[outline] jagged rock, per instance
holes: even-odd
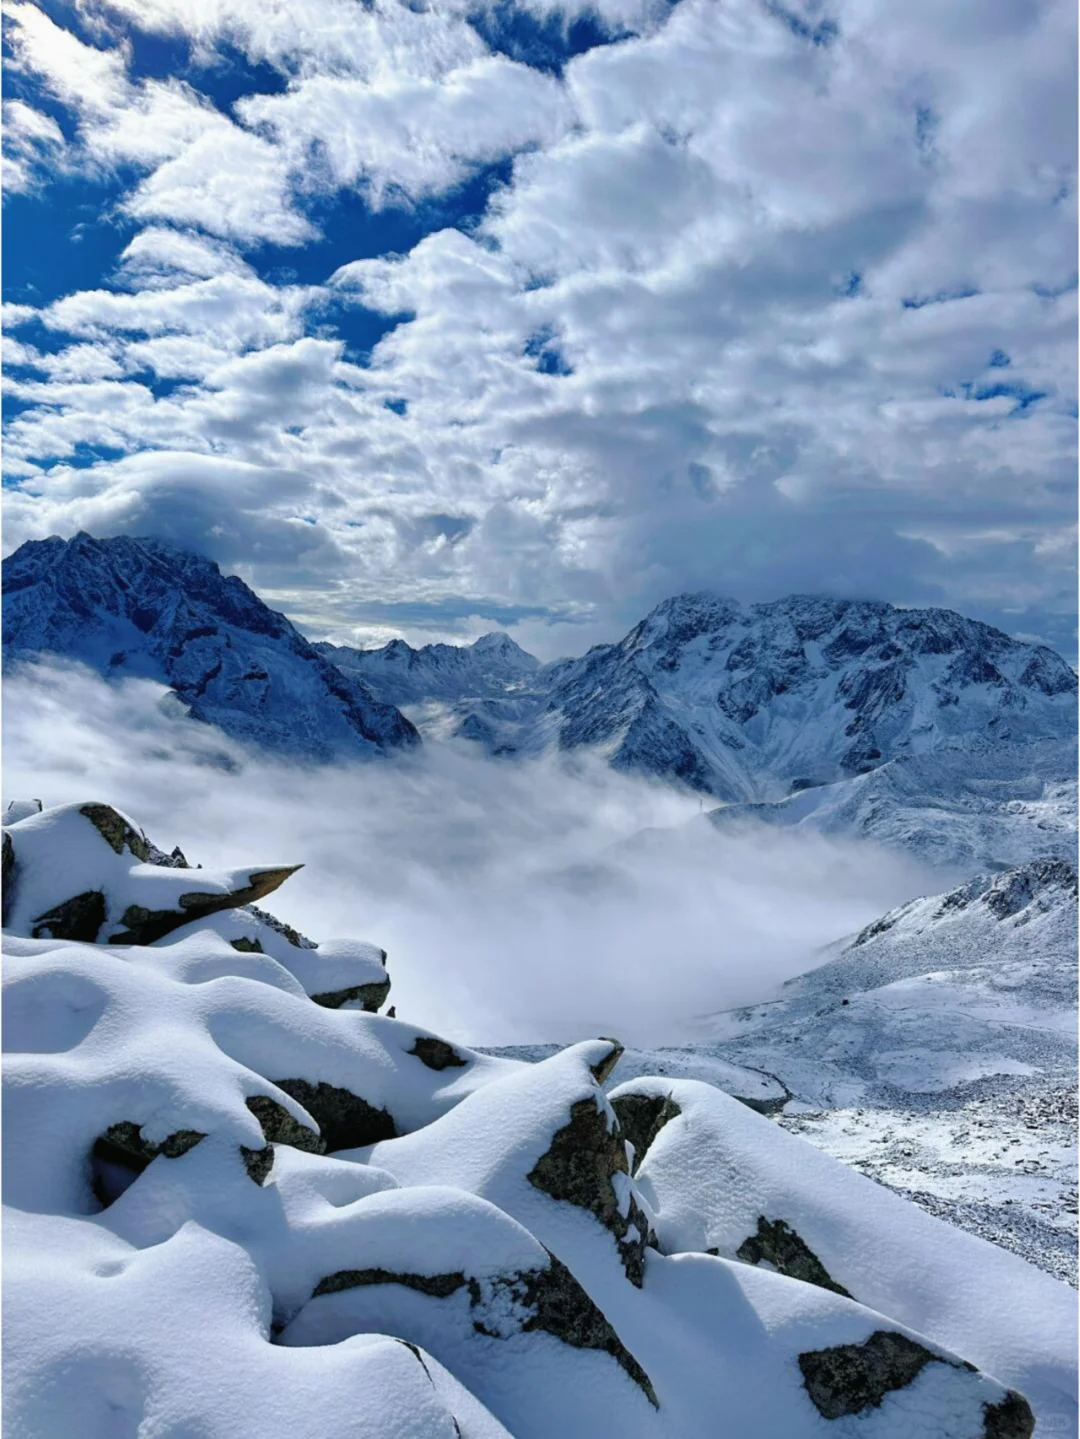
[[[467,1061],[459,1055],[452,1045],[434,1036],[417,1036],[413,1046],[408,1052],[419,1058],[428,1068],[439,1071],[452,1067],[464,1067]]]
[[[247,1107],[257,1118],[269,1144],[283,1143],[311,1153],[324,1153],[326,1146],[320,1135],[298,1121],[281,1105],[266,1095],[255,1095],[247,1098],[245,1102]]]
[[[933,1352],[903,1334],[878,1329],[862,1344],[845,1345],[799,1354],[799,1365],[807,1392],[820,1413],[830,1421],[878,1407],[887,1394],[908,1387],[929,1364],[946,1364],[975,1373],[974,1366]],[[983,1439],[994,1439],[1007,1435],[1011,1439],[1028,1439],[1034,1428],[1034,1417],[1025,1398],[1012,1390],[999,1403],[983,1405]]]
[[[614,1235],[626,1275],[639,1288],[643,1281],[645,1249],[657,1245],[648,1220],[632,1193],[620,1197],[614,1182],[614,1175],[629,1175],[626,1147],[617,1124],[611,1129],[607,1116],[594,1099],[586,1098],[572,1105],[570,1122],[555,1133],[550,1147],[527,1176],[530,1183],[550,1196],[588,1210]]]
[[[523,1333],[543,1331],[571,1347],[596,1350],[609,1354],[641,1389],[655,1409],[659,1403],[649,1377],[619,1339],[612,1326],[564,1264],[551,1254],[546,1268],[515,1272],[484,1284],[461,1271],[430,1275],[390,1272],[380,1268],[340,1271],[321,1279],[314,1289],[312,1298],[370,1285],[397,1284],[437,1299],[446,1299],[460,1289],[467,1289],[475,1330],[491,1338],[508,1338],[507,1312],[515,1314],[515,1327]]]
[[[127,928],[110,935],[108,943],[149,945],[192,920],[214,914],[220,911],[244,906],[274,891],[291,875],[304,866],[295,865],[273,869],[250,872],[248,885],[224,895],[194,891],[183,893],[178,898],[179,910],[150,910],[138,905],[130,905],[123,911],[122,922]]]
[[[659,1131],[672,1119],[682,1112],[670,1095],[625,1093],[614,1097],[611,1102],[619,1121],[621,1131],[633,1147],[634,1153],[631,1173],[635,1174]]]
[[[126,818],[110,806],[102,804],[88,804],[80,807],[80,813],[88,819],[117,855],[122,854],[125,846],[135,858],[144,863],[150,862],[151,848],[145,836],[135,829]]]
[[[745,1240],[736,1251],[736,1257],[749,1264],[758,1265],[766,1262],[778,1272],[851,1298],[848,1291],[832,1279],[818,1258],[795,1231],[783,1220],[771,1221],[762,1216],[758,1220],[756,1233]]]
[[[91,1188],[102,1207],[107,1207],[159,1154],[169,1159],[181,1157],[206,1137],[204,1133],[188,1129],[180,1129],[167,1136],[160,1144],[152,1144],[143,1137],[141,1126],[127,1120],[112,1124],[95,1142],[91,1151]],[[121,1172],[119,1177],[114,1173],[115,1169]]]
[[[90,890],[73,896],[47,912],[36,917],[32,922],[31,937],[36,939],[49,938],[73,940],[88,943],[95,943],[106,919],[107,911],[105,896],[102,890]]]
[[[311,995],[313,1002],[330,1009],[339,1009],[348,1004],[358,1003],[365,1012],[376,1013],[384,1002],[389,993],[391,986],[389,979],[380,982],[348,987],[343,989]]]

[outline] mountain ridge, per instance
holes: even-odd
[[[465,740],[496,756],[591,749],[617,769],[675,783],[732,806],[780,806],[807,790],[819,791],[882,770],[892,762],[986,747],[999,751],[1068,746],[1075,732],[1076,674],[1056,652],[943,608],[900,608],[887,602],[800,595],[745,606],[714,591],[689,592],[663,600],[619,641],[592,647],[584,656],[543,664],[498,631],[466,646],[432,644],[416,649],[400,639],[369,650],[310,642],[239,580],[198,556],[155,540],[99,539],[81,535],[27,543],[4,562],[4,639],[9,656],[47,649],[82,660],[106,675],[147,673],[172,685],[197,718],[210,720],[238,738],[327,759],[337,752],[380,753],[418,743],[418,731]],[[1067,778],[1068,759],[1050,757],[1055,778]]]
[[[96,539],[82,531],[68,541],[56,536],[26,543],[3,561],[3,633],[5,661],[47,651],[81,661],[105,676],[133,675],[165,682],[182,698],[191,717],[217,725],[233,738],[323,761],[340,754],[371,755],[418,744],[419,736],[408,720],[318,653],[284,615],[272,610],[237,576],[223,576],[214,562],[154,539]]]

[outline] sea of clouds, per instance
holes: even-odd
[[[677,1043],[694,1035],[694,1016],[767,998],[782,981],[820,962],[820,950],[910,897],[942,888],[941,878],[871,844],[766,828],[719,834],[702,815],[699,798],[609,770],[603,763],[556,756],[518,763],[433,744],[403,759],[314,767],[249,754],[212,728],[184,719],[158,683],[134,680],[110,685],[79,666],[49,662],[23,668],[5,682],[4,799],[38,797],[47,805],[95,799],[125,810],[162,849],[179,844],[192,864],[231,867],[303,862],[305,866],[269,903],[274,912],[317,940],[343,934],[372,940],[387,949],[398,1015],[476,1045],[566,1041],[602,1032],[638,1045]]]

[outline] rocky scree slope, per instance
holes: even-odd
[[[133,820],[104,804],[12,807],[3,833],[9,897],[3,973],[6,1431],[31,1439],[146,1432],[227,1439],[341,1439],[357,1435],[588,1439],[613,1431],[632,1439],[712,1439],[718,1409],[745,1439],[834,1434],[840,1439],[1010,1439],[1076,1430],[1074,1312],[1071,1291],[1012,1256],[920,1212],[709,1085],[644,1076],[603,1094],[621,1047],[613,1040],[586,1041],[534,1065],[483,1056],[370,1008],[386,999],[382,951],[341,941],[316,947],[248,905],[290,874],[287,864],[204,872],[152,845]]]
[[[236,740],[322,760],[337,756],[368,756],[418,744],[419,734],[394,706],[375,697],[360,681],[344,674],[314,649],[284,616],[268,608],[239,578],[223,576],[214,563],[156,540],[120,538],[98,540],[82,533],[67,541],[59,538],[27,542],[3,562],[3,646],[7,665],[36,653],[54,653],[82,662],[106,677],[133,675],[155,679],[173,688],[193,718],[215,724]]]
[[[918,899],[881,918],[852,939],[832,947],[823,965],[784,985],[773,1001],[720,1014],[702,1022],[706,1053],[765,1071],[787,1093],[781,1122],[931,1210],[1010,1248],[1061,1277],[1076,1280],[1077,871],[1073,863],[1043,858],[998,874],[982,875],[944,894]]]

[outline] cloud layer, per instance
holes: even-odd
[[[689,1039],[694,1016],[763,998],[783,979],[812,966],[816,949],[858,929],[897,903],[942,886],[942,878],[867,845],[771,831],[726,838],[697,816],[697,802],[597,766],[558,763],[500,765],[430,745],[412,762],[309,770],[254,761],[218,732],[162,711],[162,687],[143,680],[111,686],[78,667],[47,665],[5,680],[5,799],[36,797],[48,804],[96,799],[121,807],[166,849],[178,842],[190,861],[213,865],[305,863],[274,902],[273,911],[319,940],[341,935],[370,939],[389,950],[394,999],[402,1015],[469,1043],[555,1042],[609,1032],[638,1045]]]
[[[609,635],[666,592],[705,584],[749,599],[812,588],[947,604],[1066,646],[1072,605],[1075,300],[1074,12],[1066,3],[891,6],[868,0],[787,7],[758,0],[551,6],[410,8],[393,0],[182,4],[177,0],[99,0],[64,27],[25,0],[9,4],[8,189],[17,204],[47,206],[79,184],[107,198],[119,243],[96,283],[42,298],[10,286],[7,543],[73,528],[165,534],[215,554],[322,633],[375,637],[407,606],[412,636],[475,631],[493,609],[523,620],[518,636],[550,655]],[[144,59],[150,39],[176,57],[164,74]]]

